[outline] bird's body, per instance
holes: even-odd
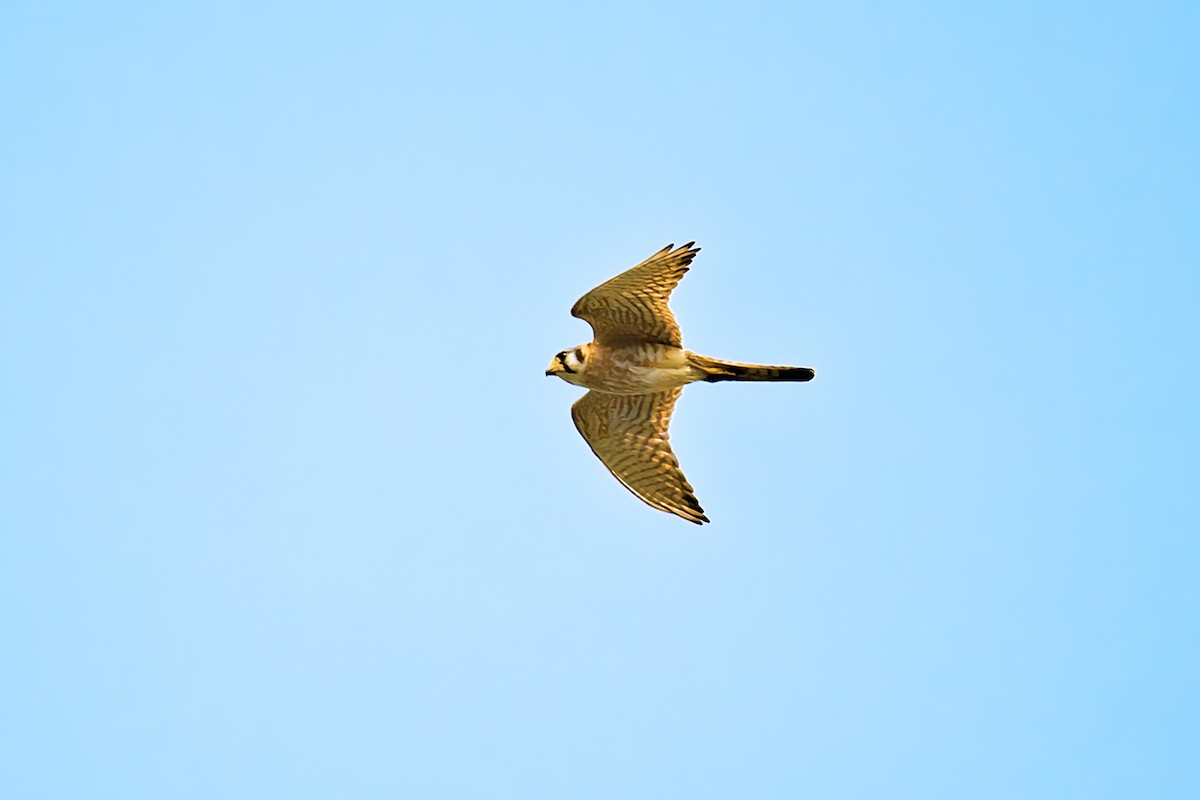
[[[699,524],[708,521],[670,448],[667,431],[671,414],[682,386],[697,381],[811,381],[814,371],[804,367],[769,366],[717,360],[689,352],[682,347],[682,336],[666,301],[699,249],[690,243],[676,250],[670,245],[646,261],[604,283],[578,300],[571,313],[591,323],[595,335],[593,341],[558,353],[545,373],[591,390],[572,406],[572,415],[577,428],[598,457],[621,483],[651,506]]]
[[[618,394],[640,394],[660,391],[698,381],[716,382],[729,380],[752,381],[810,381],[814,374],[810,368],[760,365],[723,361],[698,355],[679,347],[654,343],[627,343],[604,346],[588,343],[564,353],[580,355],[568,363],[574,365],[574,372],[563,371],[553,373],[572,384],[607,393]]]
[[[576,365],[576,373],[563,372],[558,375],[570,383],[598,391],[615,394],[644,394],[682,386],[704,377],[704,373],[690,363],[687,351],[679,347],[644,342],[612,345],[604,347],[589,343],[576,348],[583,356]]]

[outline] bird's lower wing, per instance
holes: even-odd
[[[673,388],[659,393],[634,395],[619,395],[590,391],[572,405],[572,416],[577,428],[594,453],[623,485],[650,506],[698,524],[709,522],[682,471],[668,441],[668,426],[675,403],[682,390]]]

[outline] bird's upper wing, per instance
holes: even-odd
[[[573,316],[584,319],[593,327],[595,340],[602,344],[613,344],[631,341],[649,341],[679,347],[683,346],[680,330],[668,306],[668,297],[683,276],[699,249],[690,242],[679,248],[669,245],[645,261],[595,288],[578,300],[571,310]]]
[[[698,524],[709,522],[682,472],[668,441],[668,426],[675,403],[682,390],[673,388],[659,393],[635,395],[619,395],[590,391],[573,404],[571,413],[576,427],[596,455],[622,484],[648,505]]]

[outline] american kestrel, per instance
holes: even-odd
[[[545,372],[591,390],[572,405],[572,417],[578,430],[598,458],[626,488],[650,506],[700,525],[708,521],[669,444],[668,427],[674,406],[685,384],[697,381],[810,381],[815,371],[805,367],[771,366],[722,361],[683,350],[680,330],[668,306],[668,298],[699,251],[691,241],[679,249],[669,245],[645,261],[588,292],[571,308],[571,314],[588,322],[594,331],[593,341],[558,353]]]

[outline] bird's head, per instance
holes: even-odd
[[[582,345],[571,349],[562,351],[556,354],[545,373],[548,376],[556,375],[566,381],[578,385],[582,385],[583,375],[586,369],[587,345]]]

